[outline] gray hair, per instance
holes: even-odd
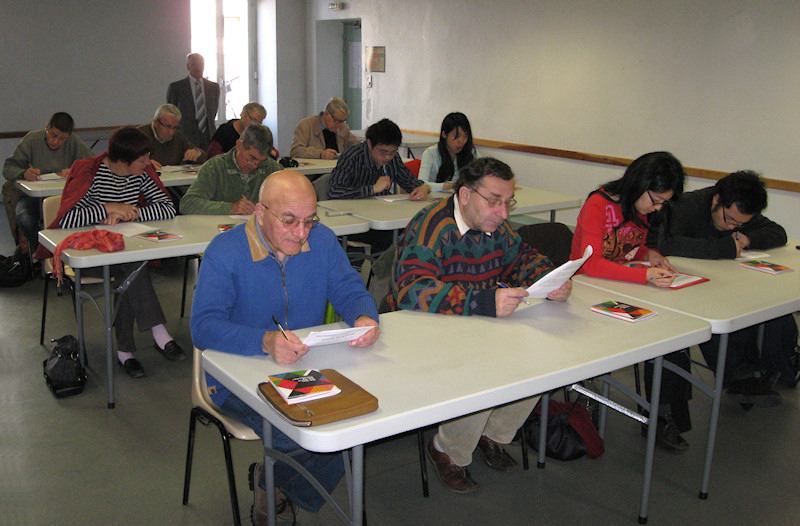
[[[335,111],[340,111],[344,113],[345,117],[349,116],[350,112],[349,108],[345,101],[338,97],[333,97],[328,103],[325,109],[332,117]]]
[[[171,104],[163,104],[158,107],[154,115],[154,119],[160,119],[164,114],[168,114],[174,117],[180,121],[182,116],[181,112],[175,105]]]
[[[192,53],[188,53],[186,56],[186,63],[188,64],[193,56],[197,56],[204,60],[203,56],[199,53],[193,52]]]
[[[256,123],[251,123],[245,130],[241,137],[244,149],[254,148],[262,155],[269,155],[273,146],[273,137],[272,133],[268,127],[262,124]]]
[[[265,118],[267,114],[266,110],[259,102],[250,102],[243,106],[242,113],[248,114],[252,111],[256,110],[259,114],[263,114]]]

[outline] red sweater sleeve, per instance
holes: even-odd
[[[643,283],[647,283],[646,275],[647,269],[631,268],[607,259],[606,249],[604,242],[608,229],[618,225],[622,218],[622,212],[620,207],[599,194],[594,194],[587,199],[579,214],[576,228],[573,238],[570,259],[576,259],[581,257],[587,245],[593,245],[593,254],[583,265],[580,272],[589,276],[610,279]],[[636,259],[644,258],[648,250],[643,243],[645,236],[636,254]]]

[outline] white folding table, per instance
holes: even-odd
[[[327,496],[344,521],[361,524],[363,509],[363,444],[552,390],[565,385],[620,369],[647,359],[657,358],[653,385],[660,385],[662,355],[708,340],[710,331],[709,323],[662,308],[656,317],[634,324],[591,312],[590,306],[608,299],[607,292],[576,284],[568,302],[533,301],[506,318],[465,317],[403,311],[381,315],[381,338],[372,348],[354,348],[344,344],[313,348],[297,365],[277,365],[269,356],[244,356],[209,350],[203,352],[203,368],[264,418],[265,443],[269,444],[272,424],[305,449],[318,452],[330,452],[351,449],[350,517]],[[295,427],[284,420],[257,395],[257,386],[271,374],[300,368],[334,368],[379,398],[379,409],[373,413],[317,427]],[[646,515],[655,438],[655,424],[649,426],[641,505],[642,513]],[[268,466],[274,461],[274,452],[267,450],[264,456]],[[309,330],[293,330],[300,338]],[[655,396],[652,409],[657,412],[658,400]],[[275,498],[269,487],[266,496]]]

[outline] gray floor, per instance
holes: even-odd
[[[38,344],[42,283],[37,280],[17,289],[0,289],[0,352],[3,383],[0,404],[0,523],[16,525],[69,524],[169,524],[216,525],[232,523],[220,443],[215,429],[199,428],[193,482],[189,506],[180,505],[190,404],[190,362],[170,363],[153,351],[149,334],[139,335],[139,355],[148,375],[135,381],[117,370],[117,408],[106,409],[102,343],[98,315],[88,308],[90,378],[83,395],[57,401],[44,386],[41,365],[48,352]],[[549,461],[547,468],[503,474],[490,471],[477,457],[470,470],[483,489],[463,497],[447,492],[434,477],[429,499],[421,496],[415,434],[405,434],[366,447],[366,507],[371,525],[451,524],[636,524],[644,444],[637,424],[612,415],[604,454],[599,460]],[[698,393],[692,404],[695,430],[686,435],[692,446],[684,455],[657,452],[648,524],[797,524],[800,513],[798,390],[783,390],[784,403],[780,407],[745,412],[729,400],[724,399],[709,500],[698,500],[709,401]],[[187,319],[179,319],[182,261],[170,260],[152,274],[173,335],[188,349],[191,344]],[[252,496],[246,481],[247,465],[259,456],[259,443],[234,443],[234,454],[241,511],[247,519]],[[47,339],[76,331],[68,294],[58,297],[51,291]],[[337,524],[328,506],[317,514],[302,513],[299,524]],[[341,483],[334,494],[341,499],[347,494]],[[511,448],[512,454],[519,459],[519,447]],[[631,377],[630,371],[620,371],[620,377]]]

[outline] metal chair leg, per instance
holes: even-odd
[[[194,436],[197,419],[205,425],[214,424],[218,429],[222,438],[224,451],[232,511],[235,525],[240,526],[241,522],[239,511],[239,506],[233,469],[232,456],[230,446],[230,438],[223,424],[216,418],[201,408],[195,407],[191,410],[190,419],[190,427],[187,451],[187,460],[185,473],[183,501],[184,506],[188,503],[194,442]]]
[[[44,276],[43,302],[42,303],[42,314],[40,332],[40,345],[43,345],[45,328],[47,307],[49,284],[50,279],[49,276]]]
[[[427,498],[429,495],[427,471],[425,452],[425,441],[423,428],[417,429],[418,449],[420,460],[420,466],[422,483],[423,493],[423,497]]]

